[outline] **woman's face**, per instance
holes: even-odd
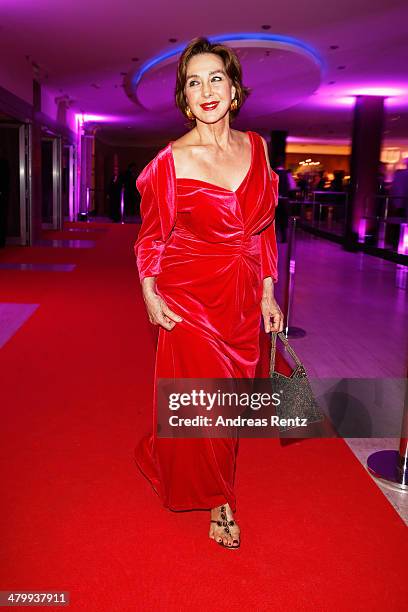
[[[197,119],[205,123],[214,123],[218,121],[222,118],[229,112],[232,99],[235,97],[236,89],[232,84],[226,72],[222,58],[215,54],[211,53],[203,53],[192,57],[187,64],[187,77],[184,91],[186,100],[189,107]]]

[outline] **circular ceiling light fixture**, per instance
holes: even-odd
[[[309,96],[319,87],[328,68],[320,55],[309,45],[298,39],[281,35],[256,32],[208,36],[211,43],[222,43],[234,49],[239,56],[243,68],[244,84],[250,87],[251,93],[241,112],[253,116],[259,116],[294,106]],[[129,72],[125,81],[125,91],[132,100],[146,110],[157,112],[176,111],[174,97],[177,63],[186,43],[172,50],[158,55],[148,60],[140,67]]]

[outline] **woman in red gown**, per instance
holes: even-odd
[[[274,210],[277,203],[278,176],[270,169],[265,140],[255,132],[239,132],[230,128],[231,118],[236,115],[248,92],[242,84],[241,67],[235,53],[226,47],[200,38],[192,41],[179,60],[176,94],[177,104],[194,126],[189,132],[160,151],[138,177],[137,186],[141,194],[142,225],[134,247],[149,320],[159,326],[156,360],[152,433],[141,441],[136,451],[137,464],[160,497],[165,507],[174,510],[211,509],[210,537],[228,548],[239,548],[240,531],[233,514],[236,510],[234,483],[238,438],[157,438],[156,384],[158,378],[253,378],[259,357],[260,320],[262,315],[266,332],[283,330],[283,316],[274,296],[274,284],[277,280],[277,250],[274,222]]]

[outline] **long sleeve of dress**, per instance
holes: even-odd
[[[271,277],[275,284],[278,280],[278,255],[276,238],[275,227],[275,219],[265,230],[260,233],[261,243],[261,258],[262,278]]]
[[[260,234],[261,244],[261,258],[262,278],[271,277],[275,284],[278,280],[278,253],[275,228],[275,212],[273,220]],[[276,212],[276,207],[278,204],[278,192],[279,176],[273,171],[272,172],[271,182],[273,197],[274,209]]]
[[[141,282],[143,278],[157,276],[160,272],[160,260],[165,244],[162,235],[158,203],[149,174],[142,180],[137,180],[137,186],[141,196],[141,201],[140,208],[142,220],[142,224],[136,241],[134,245],[134,250],[136,258],[140,281]]]

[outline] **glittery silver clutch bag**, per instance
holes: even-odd
[[[307,419],[307,424],[315,423],[323,421],[324,417],[314,396],[305,368],[293,349],[289,344],[288,340],[283,332],[277,333],[272,331],[271,344],[270,375],[273,392],[279,393],[281,399],[280,403],[276,406],[276,413],[279,419]],[[296,363],[296,366],[290,376],[275,371],[275,364],[276,342],[277,336],[282,341],[288,352]],[[294,426],[283,424],[279,426],[279,431],[286,431],[294,428]]]

